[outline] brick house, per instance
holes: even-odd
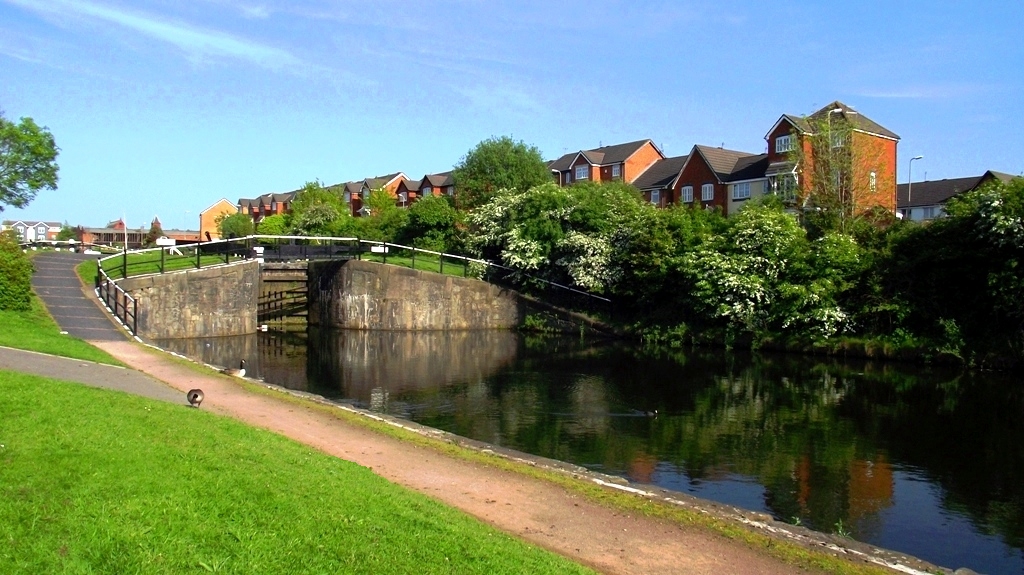
[[[680,156],[660,159],[633,181],[633,185],[641,192],[644,200],[662,208],[678,203],[679,198],[674,193],[676,183],[689,156]]]
[[[264,218],[268,216],[289,213],[291,203],[294,199],[298,191],[283,193],[268,193],[252,199],[239,199],[236,212],[245,213],[252,217],[254,224],[258,224]],[[203,230],[210,230],[212,235],[216,229],[216,225],[208,229],[201,220],[201,226]]]
[[[330,187],[329,189],[336,189],[341,191],[343,202],[349,206],[350,212],[355,218],[368,213],[364,206],[365,200],[374,189],[385,189],[397,202],[401,201],[398,195],[400,185],[409,179],[401,172],[396,173],[365,179],[361,181],[349,182]]]
[[[747,200],[760,194],[763,190],[764,172],[768,165],[768,155],[699,145],[695,145],[676,179],[671,195],[678,199],[678,203],[706,209],[718,209],[724,214],[735,213]],[[755,188],[757,195],[752,194]]]
[[[227,216],[239,212],[238,206],[232,204],[226,199],[223,198],[199,213],[199,225],[200,237],[207,241],[215,239],[220,239],[220,235],[217,220],[222,215]]]
[[[600,182],[620,180],[631,184],[654,164],[665,157],[649,138],[638,141],[569,153],[549,163],[549,167],[556,182],[560,185],[565,186],[581,180],[587,180]]]
[[[818,137],[830,138],[830,142],[825,142],[816,149],[847,149],[851,155],[847,173],[831,176],[844,180],[843,186],[851,191],[854,213],[878,206],[894,213],[896,209],[896,165],[899,136],[841,102],[835,101],[806,117],[783,114],[765,136],[768,146],[768,167],[765,173],[770,191],[782,195],[784,199],[802,207],[807,205],[814,178],[815,148],[812,139]],[[849,133],[815,133],[831,130],[833,125],[848,127]],[[795,156],[804,158],[800,166]]]

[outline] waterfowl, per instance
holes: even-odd
[[[240,360],[240,367],[237,369],[225,369],[219,372],[228,375],[235,376],[244,378],[246,372],[245,367],[246,363],[244,359]]]
[[[189,403],[192,407],[198,408],[203,400],[205,395],[201,389],[193,389],[188,391],[186,396]]]

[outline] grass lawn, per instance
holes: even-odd
[[[363,467],[321,453],[274,434],[203,411],[18,373],[0,371],[0,526],[0,573],[15,573],[383,573],[586,573],[586,568],[512,538],[443,505],[385,481]]]
[[[196,269],[196,258],[194,252],[181,255],[175,255],[164,252],[162,260],[160,251],[149,251],[142,253],[129,253],[126,262],[122,256],[118,256],[103,262],[103,268],[111,279],[119,279],[125,277],[124,271],[127,270],[127,275],[131,277],[141,275],[152,274],[190,269]],[[200,262],[201,267],[207,267],[225,264],[225,256],[214,254],[201,255]],[[242,259],[234,256],[229,256],[227,261],[238,261]]]
[[[103,351],[69,335],[60,335],[60,328],[46,310],[40,299],[33,294],[31,310],[23,312],[0,310],[0,345],[15,348],[114,365],[125,365]]]
[[[434,272],[441,272],[442,270],[439,257],[431,254],[417,253],[414,263],[412,256],[402,255],[387,255],[386,260],[387,264]],[[444,261],[443,274],[463,277],[465,273],[465,266],[462,260],[448,260]],[[368,254],[362,254],[362,260],[380,263],[384,263],[385,259],[383,254]],[[473,270],[469,269],[468,274],[472,276]]]

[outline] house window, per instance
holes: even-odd
[[[713,184],[703,184],[701,190],[702,194],[701,195],[702,201],[712,201],[714,198],[714,188]]]
[[[929,219],[933,219],[936,217],[935,206],[930,206],[923,208],[922,213],[923,211],[922,219],[928,220]]]
[[[350,203],[352,198],[351,197],[351,192],[346,191],[344,194],[344,202],[346,203]]]
[[[682,186],[682,202],[687,203],[692,203],[693,199],[693,186]]]
[[[734,184],[733,189],[733,199],[735,200],[750,199],[750,183],[748,182],[742,183]]]
[[[589,175],[589,166],[585,165],[575,166],[575,179],[576,181],[588,179]]]
[[[872,171],[869,175],[869,188],[871,192],[876,192],[876,187],[877,181],[876,172]]]
[[[450,186],[448,187],[447,188],[447,195],[450,196],[454,196],[455,190],[454,186]]]
[[[656,205],[660,205],[660,190],[652,190],[650,196],[650,202]]]
[[[784,135],[776,138],[775,145],[776,153],[785,153],[793,150],[793,146],[792,137],[789,135]]]
[[[568,171],[564,173],[564,182],[566,186],[572,182],[571,171]]]
[[[845,135],[841,132],[832,132],[831,135],[831,142],[832,148],[839,148],[844,146],[845,140]]]
[[[789,174],[779,175],[776,181],[776,192],[779,197],[785,201],[795,201],[796,197],[796,181],[793,175]]]
[[[433,190],[431,186],[426,186],[422,188],[421,194],[423,197],[427,197],[433,195]]]
[[[617,178],[621,177],[621,166],[620,164],[616,164],[611,167],[611,174],[613,178]]]
[[[271,204],[271,210],[276,212],[277,211],[277,207],[278,205],[276,201],[272,201]]]

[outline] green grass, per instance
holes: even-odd
[[[103,269],[111,279],[120,279],[125,277],[125,269],[128,277],[189,269],[196,269],[196,260],[195,253],[183,252],[183,256],[165,253],[162,261],[159,250],[142,253],[129,253],[127,258],[126,267],[123,257],[114,257],[103,262]],[[200,256],[200,267],[206,267],[225,264],[225,256],[212,254]],[[236,256],[230,256],[228,261],[237,261],[243,258]]]
[[[0,372],[0,541],[0,571],[7,573],[298,573],[585,573],[585,568],[521,542],[445,506],[383,480],[366,468],[323,454],[279,436],[204,411],[12,372]]]
[[[394,265],[421,270],[441,273],[440,257],[431,254],[417,253],[415,260],[415,268],[412,256],[387,254],[386,261],[387,265]],[[462,260],[449,260],[444,263],[443,274],[448,275],[463,277],[465,268]],[[383,263],[385,259],[382,254],[372,254],[368,253],[362,255],[362,260]],[[468,272],[471,278],[473,273],[472,267]]]
[[[61,334],[60,328],[46,310],[39,298],[33,294],[31,310],[23,312],[0,310],[0,345],[8,347],[45,353],[107,364],[123,366],[124,364],[103,351],[73,336]]]

